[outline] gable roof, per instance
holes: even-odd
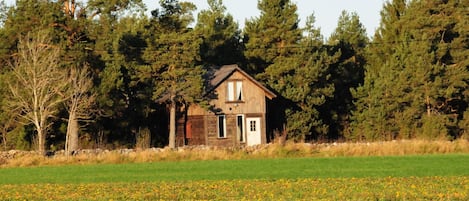
[[[241,69],[238,65],[234,64],[230,65],[226,65],[222,66],[218,69],[215,69],[208,72],[206,80],[208,81],[208,92],[206,93],[209,93],[219,86],[219,85],[227,79],[235,72],[239,72],[249,80],[260,88],[265,92],[267,98],[272,99],[276,97],[275,93],[274,93],[247,73]]]

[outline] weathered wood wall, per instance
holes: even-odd
[[[242,113],[246,117],[260,117],[262,126],[261,131],[262,139],[262,143],[266,143],[266,123],[265,115],[266,111],[266,95],[265,91],[241,73],[236,71],[209,94],[212,99],[209,102],[211,106],[212,110],[208,110],[197,105],[191,105],[188,110],[188,118],[192,126],[191,134],[193,139],[188,139],[188,145],[195,145],[204,144],[212,146],[222,146],[226,147],[233,146],[237,146],[244,143],[239,142],[237,131],[237,115]],[[242,81],[242,101],[227,101],[227,81]],[[218,126],[217,115],[225,115],[226,119],[226,135],[223,139],[218,137]],[[184,129],[184,125],[177,128]],[[183,136],[185,132],[181,132]]]

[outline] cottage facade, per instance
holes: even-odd
[[[266,136],[268,122],[267,121],[267,99],[274,99],[276,95],[241,69],[236,65],[225,65],[218,69],[210,72],[206,75],[208,90],[206,95],[209,99],[209,108],[196,105],[191,105],[187,110],[187,118],[178,121],[177,138],[177,145],[204,145],[225,147],[236,146],[250,146],[259,144],[263,144],[267,142]]]

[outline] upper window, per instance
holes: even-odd
[[[242,85],[242,81],[228,81],[227,86],[228,86],[227,93],[227,101],[243,101]]]

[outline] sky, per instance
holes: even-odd
[[[343,9],[349,12],[356,12],[359,16],[362,23],[366,28],[368,36],[372,36],[379,25],[380,19],[380,13],[383,3],[387,0],[292,0],[298,7],[298,12],[300,19],[300,24],[303,28],[307,17],[314,13],[316,20],[315,26],[320,28],[322,33],[325,38],[329,37],[336,27],[340,15]],[[227,12],[231,14],[239,24],[241,29],[244,27],[244,23],[246,19],[259,16],[260,12],[257,8],[257,0],[223,0],[224,5],[227,7]],[[198,11],[209,8],[206,0],[185,0],[191,2],[192,2],[197,6],[198,10],[193,16],[197,16]],[[149,11],[153,10],[158,7],[159,0],[143,0]],[[6,4],[10,5],[16,0],[6,0]]]
[[[350,12],[356,12],[359,16],[362,23],[365,27],[369,36],[372,36],[379,25],[380,19],[380,13],[382,6],[386,0],[290,0],[298,6],[298,12],[300,19],[300,24],[303,28],[306,21],[306,17],[314,13],[316,20],[315,26],[320,28],[324,37],[329,37],[336,27],[340,15],[343,10]],[[253,17],[257,17],[261,14],[257,7],[257,0],[223,0],[224,5],[227,7],[227,12],[231,14],[239,24],[243,29],[245,20]],[[195,4],[199,10],[208,8],[207,0],[186,0]],[[158,5],[158,0],[143,0],[149,10],[154,10]]]

